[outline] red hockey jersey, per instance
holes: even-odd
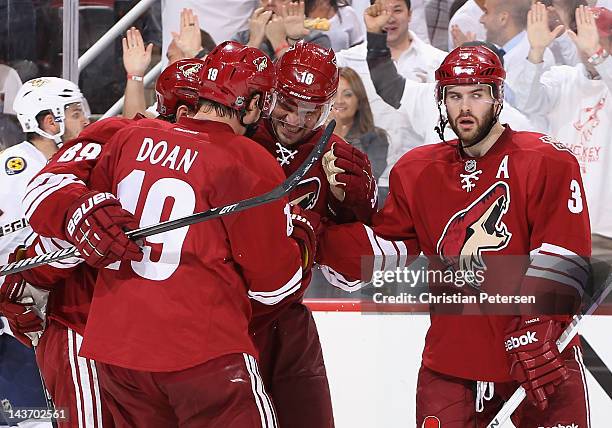
[[[213,358],[230,353],[256,353],[247,331],[251,310],[249,298],[266,305],[273,305],[300,289],[302,277],[300,249],[290,235],[292,230],[287,200],[283,199],[254,208],[146,238],[143,261],[126,261],[99,271],[81,350],[82,355],[95,360],[132,369],[151,371],[177,371],[203,363]],[[115,193],[125,209],[134,213],[143,226],[181,217],[262,194],[279,185],[286,178],[278,165],[263,148],[251,140],[234,134],[229,126],[221,123],[183,118],[176,124],[163,129],[140,123],[118,132],[105,147],[90,177],[90,188]]]
[[[105,143],[117,132],[142,118],[130,119],[115,117],[100,120],[86,127],[77,138],[66,142],[29,184],[23,202],[26,216],[32,225],[33,230],[40,235],[33,248],[35,254],[42,254],[73,246],[65,240],[64,226],[68,208],[77,197],[90,191],[87,186],[92,171]],[[47,308],[47,317],[83,335],[85,327],[97,271],[83,263],[78,264],[71,259],[51,264],[58,271],[52,276],[56,279],[64,278],[53,285]],[[50,276],[47,269],[39,268],[33,270],[28,276],[34,284],[41,284],[48,288]],[[156,125],[159,121],[147,120],[147,122]]]
[[[374,216],[372,228],[357,223],[329,227],[321,239],[318,256],[320,264],[327,266],[328,277],[346,290],[356,287],[356,278],[370,279],[362,273],[361,256],[376,256],[374,265],[377,270],[406,266],[412,256],[422,253],[453,264],[455,268],[484,272],[483,291],[493,295],[499,285],[509,281],[485,269],[503,255],[530,256],[517,277],[517,293],[528,294],[539,288],[554,286],[580,294],[587,281],[589,268],[586,258],[590,256],[590,233],[588,213],[578,164],[574,156],[560,144],[541,134],[513,131],[508,126],[487,154],[479,158],[462,157],[456,148],[443,143],[416,148],[404,155],[392,170],[390,177],[390,193],[383,209]],[[503,343],[505,331],[512,316],[490,315],[442,315],[432,305],[430,329],[427,334],[422,364],[438,372],[467,379],[489,381],[511,381]]]

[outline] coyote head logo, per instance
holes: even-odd
[[[267,58],[263,56],[262,56],[253,60],[253,64],[257,67],[257,71],[260,72],[264,71],[267,68],[268,64]]]
[[[191,64],[186,64],[179,67],[183,75],[187,78],[191,78],[195,76],[201,69],[203,65],[201,64],[193,63],[189,63]]]
[[[510,202],[510,194],[508,185],[501,181],[496,183],[487,190],[467,208],[456,213],[448,222],[437,244],[437,253],[441,256],[443,261],[457,269],[467,271],[485,270],[486,266],[481,256],[484,251],[499,251],[507,246],[512,235],[503,222],[503,216],[508,210]]]

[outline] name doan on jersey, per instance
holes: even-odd
[[[141,162],[147,161],[153,165],[159,164],[164,167],[177,171],[182,169],[184,173],[188,173],[199,153],[198,151],[184,148],[177,145],[169,151],[168,143],[164,140],[155,143],[153,139],[147,137],[143,139],[139,152],[136,157],[136,161]]]

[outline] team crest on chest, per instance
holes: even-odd
[[[479,176],[482,172],[482,170],[477,170],[477,163],[475,159],[471,159],[466,161],[464,166],[465,174],[460,174],[461,184],[462,189],[466,190],[467,192],[471,192],[474,187],[476,186],[476,182],[479,180]]]
[[[453,215],[445,227],[437,243],[437,252],[444,262],[458,270],[474,272],[478,270],[485,270],[486,267],[481,254],[486,251],[499,251],[507,246],[512,236],[503,220],[504,215],[508,212],[510,204],[510,190],[507,183],[500,181],[493,185],[466,208]]]
[[[277,148],[275,151],[278,155],[276,158],[279,163],[281,167],[289,164],[295,157],[299,150],[292,150],[285,147],[281,144],[277,142],[276,144]]]

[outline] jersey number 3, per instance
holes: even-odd
[[[583,212],[583,204],[581,190],[579,184],[577,180],[573,179],[570,184],[570,188],[571,194],[570,199],[568,199],[568,208],[571,213],[577,214]]]
[[[172,220],[194,213],[196,200],[193,188],[187,182],[174,178],[162,178],[153,183],[146,194],[141,194],[146,171],[140,170],[134,170],[118,183],[117,195],[121,201],[123,208],[130,212],[135,213],[139,200],[144,197],[144,205],[140,219],[140,228],[161,222],[162,210],[167,203],[173,204],[168,220]],[[159,260],[151,261],[151,245],[145,245],[143,249],[144,253],[142,261],[131,261],[131,266],[135,273],[146,279],[160,281],[168,279],[176,270],[180,263],[182,248],[189,226],[147,237],[147,242],[151,244],[162,244]]]

